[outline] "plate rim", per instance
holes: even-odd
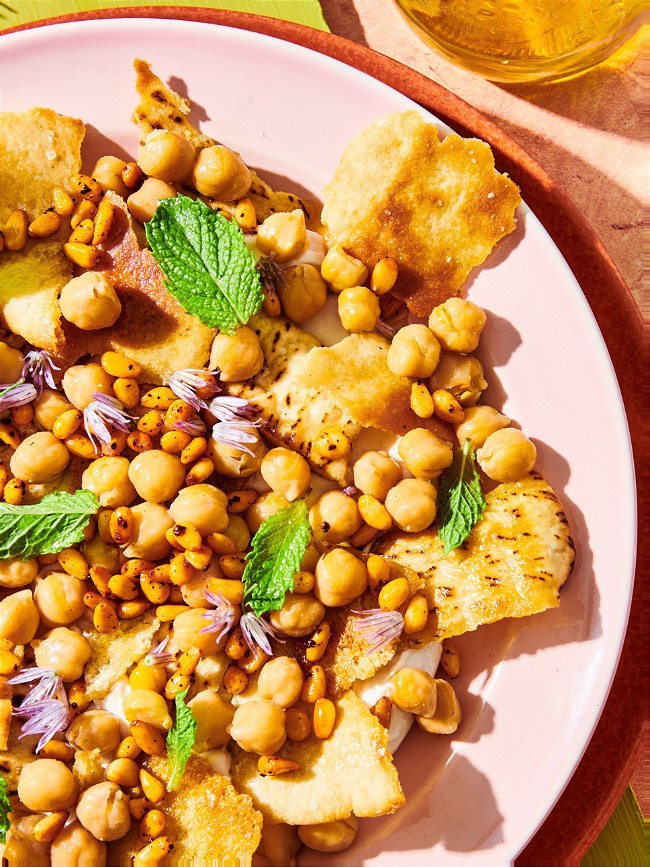
[[[625,281],[582,212],[534,159],[492,121],[443,86],[410,68],[367,47],[334,34],[287,21],[238,11],[174,6],[143,6],[86,11],[51,17],[0,31],[0,36],[53,25],[82,21],[123,18],[184,20],[235,28],[263,34],[313,50],[361,71],[421,105],[465,136],[476,136],[491,144],[499,171],[506,171],[521,188],[524,200],[543,225],[573,273],[595,317],[611,359],[625,406],[635,462],[639,521],[634,589],[628,626],[609,696],[581,761],[548,816],[514,862],[518,866],[574,863],[582,857],[606,822],[626,788],[643,749],[647,714],[639,685],[639,665],[648,680],[645,628],[647,622],[649,573],[642,553],[650,535],[649,502],[641,471],[646,450],[643,434],[647,414],[638,385],[642,381],[644,352],[649,329]],[[603,756],[611,750],[612,734],[620,748],[603,763]],[[585,817],[579,805],[590,803],[590,817]]]

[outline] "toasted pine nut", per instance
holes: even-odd
[[[111,572],[107,569],[101,566],[90,566],[90,579],[96,587],[99,593],[103,596],[107,596],[110,592],[108,587],[111,576]]]
[[[144,815],[141,821],[138,834],[140,842],[150,842],[159,837],[165,829],[166,823],[166,819],[164,813],[160,810],[156,809],[152,809]]]
[[[225,653],[230,659],[237,660],[242,659],[245,655],[248,649],[248,646],[243,636],[243,632],[238,625],[229,636],[225,648]]]
[[[381,696],[370,710],[370,711],[379,721],[384,728],[388,729],[390,725],[392,710],[392,704],[391,699],[387,696]]]
[[[121,454],[127,446],[128,436],[129,436],[128,431],[114,430],[113,435],[108,443],[103,443],[101,449],[102,455],[109,456],[116,456]]]
[[[51,813],[45,816],[36,823],[33,828],[33,835],[35,840],[42,843],[51,842],[56,837],[66,824],[69,816],[69,811],[64,810]]]
[[[195,569],[186,559],[184,552],[180,552],[171,559],[169,566],[169,576],[172,584],[178,587],[182,586],[190,581],[196,573]]]
[[[140,577],[140,585],[142,592],[148,601],[155,605],[162,605],[168,600],[171,590],[170,585],[153,580],[146,575]]]
[[[183,450],[180,455],[181,463],[185,465],[189,464],[200,458],[206,452],[208,444],[206,438],[198,436],[200,437],[194,437],[191,441]]]
[[[129,434],[127,440],[127,445],[134,451],[141,453],[153,449],[153,443],[150,435],[139,430]]]
[[[255,644],[253,651],[249,648],[241,659],[237,663],[240,668],[248,674],[250,674],[260,670],[271,657]]]
[[[164,695],[168,700],[172,701],[178,693],[189,688],[193,680],[192,675],[187,675],[180,672],[177,672],[171,676],[167,682],[164,689]]]
[[[443,669],[449,678],[454,679],[460,674],[460,658],[455,646],[451,639],[443,639],[442,646],[441,664]]]
[[[64,741],[53,739],[42,746],[38,754],[40,758],[48,758],[57,760],[67,764],[73,761],[75,752],[71,745]]]
[[[90,704],[90,700],[86,698],[86,687],[84,679],[78,679],[70,684],[68,692],[68,698],[70,707],[79,712],[81,712],[87,708]]]
[[[134,579],[129,578],[121,573],[111,576],[108,584],[110,593],[123,601],[133,601],[139,596],[139,583]]]
[[[131,539],[134,527],[132,511],[128,506],[120,506],[113,511],[110,520],[110,529],[111,537],[117,545],[127,544]],[[136,598],[134,597],[123,597],[126,598]]]
[[[270,284],[266,282],[262,282],[262,288],[263,300],[262,309],[265,314],[270,317],[275,317],[280,315],[281,311],[281,305],[279,297],[274,287]]]
[[[313,723],[314,733],[319,739],[328,739],[332,733],[336,720],[336,708],[332,701],[326,698],[320,698],[315,702]]]
[[[76,456],[88,460],[92,460],[99,457],[99,452],[93,442],[85,435],[79,433],[75,433],[65,439],[64,442],[69,451]]]
[[[163,783],[145,769],[140,767],[139,776],[140,782],[144,795],[151,803],[156,804],[163,800],[165,793],[165,788]]]
[[[363,494],[359,497],[358,504],[359,512],[364,521],[372,528],[385,531],[392,527],[392,520],[390,515],[384,505],[377,499],[370,495]]]
[[[385,610],[396,610],[402,606],[408,599],[411,593],[409,581],[404,577],[399,577],[388,582],[379,592],[378,601],[379,607]]]
[[[97,209],[95,220],[95,227],[92,242],[94,246],[103,243],[108,237],[113,225],[115,214],[115,207],[109,199],[103,198]]]
[[[308,593],[313,589],[315,582],[315,575],[311,572],[302,570],[294,574],[294,592],[301,593]]]
[[[331,460],[345,457],[349,454],[351,445],[349,437],[339,428],[325,428],[320,434],[313,444],[314,451],[320,456]]]
[[[404,615],[404,632],[407,634],[414,634],[419,632],[426,627],[429,614],[429,608],[426,596],[421,593],[416,593],[410,601]]]
[[[237,514],[245,511],[257,501],[259,495],[256,490],[248,489],[240,489],[242,490],[233,491],[228,497],[227,512]]]
[[[247,674],[236,666],[231,665],[227,669],[224,675],[223,684],[225,690],[232,695],[236,695],[243,691],[247,688],[249,680]]]
[[[84,219],[76,225],[68,238],[68,243],[91,244],[94,233],[94,224],[92,219]]]
[[[317,700],[325,697],[327,689],[325,673],[323,668],[320,664],[315,664],[310,667],[303,684],[301,696],[302,701],[311,704],[315,704]]]
[[[130,578],[139,578],[143,573],[151,570],[156,567],[156,563],[152,561],[139,558],[131,558],[121,565],[120,572]]]
[[[144,599],[135,599],[137,600],[123,601],[118,604],[116,613],[119,619],[133,619],[142,615],[150,606],[149,600]]]
[[[151,436],[155,436],[159,434],[163,428],[164,424],[163,418],[161,414],[158,410],[151,410],[143,415],[138,421],[136,425],[138,430]]]
[[[160,622],[171,622],[181,613],[191,610],[189,605],[160,605],[156,610],[156,616]]]
[[[143,178],[143,173],[137,163],[132,161],[127,163],[122,170],[121,174],[124,185],[129,189],[135,189]]]
[[[209,457],[202,457],[194,464],[189,472],[186,476],[185,482],[187,486],[190,486],[204,482],[214,473],[214,463]]]
[[[241,605],[243,601],[245,588],[242,581],[235,579],[228,579],[213,578],[208,580],[208,590],[213,593],[222,595],[223,597],[234,605]]]
[[[374,528],[364,522],[360,528],[350,537],[350,542],[351,546],[356,548],[361,549],[375,540],[380,535],[381,531]]]
[[[84,594],[84,604],[93,611],[97,606],[105,598],[100,594],[93,591],[89,591]]]
[[[4,489],[8,479],[8,469],[5,463],[0,463],[0,498],[2,498],[4,491]]]
[[[97,532],[102,542],[107,544],[112,542],[112,539],[110,531],[110,520],[112,513],[112,509],[101,509],[97,515]]]
[[[234,540],[223,533],[212,532],[206,537],[206,541],[214,553],[218,555],[232,554],[237,551],[237,546]]]
[[[208,566],[212,557],[212,551],[208,545],[203,544],[201,547],[195,550],[187,550],[185,554],[185,558],[196,570],[202,570]]]
[[[180,399],[175,399],[168,407],[165,414],[165,426],[170,429],[174,428],[176,423],[180,421],[189,421],[194,416],[195,412],[194,408],[187,401]]]
[[[83,531],[83,538],[85,542],[91,541],[95,534],[97,527],[97,519],[95,515],[91,515],[86,526]]]
[[[53,205],[55,210],[59,215],[67,217],[71,215],[74,209],[74,200],[61,186],[54,186],[52,191]]]
[[[255,208],[253,202],[248,198],[243,198],[237,202],[234,213],[234,218],[236,223],[244,233],[254,232],[257,225],[257,218]]]
[[[368,575],[369,588],[374,591],[379,589],[390,581],[390,567],[387,561],[379,555],[374,554],[370,554],[366,563]]]
[[[219,558],[220,567],[227,579],[241,579],[246,567],[245,553],[236,554],[231,555],[224,555]]]
[[[136,744],[142,751],[148,755],[159,755],[165,750],[165,740],[160,731],[150,724],[139,720],[134,720],[130,725],[130,732]]]
[[[10,505],[21,505],[26,490],[26,486],[24,482],[15,478],[13,478],[7,482],[4,488],[3,494],[5,502]]]
[[[140,401],[140,392],[138,384],[136,380],[132,378],[117,378],[113,384],[113,391],[116,397],[123,405],[127,409],[132,409],[136,407]]]
[[[457,424],[463,422],[465,417],[464,411],[461,405],[451,393],[443,389],[438,389],[432,394],[435,414],[443,420]]]
[[[142,372],[141,367],[137,362],[121,353],[113,351],[106,351],[101,357],[100,362],[102,367],[108,374],[117,378],[137,378]]]
[[[174,848],[170,838],[166,836],[159,836],[148,844],[135,855],[133,861],[133,867],[150,867],[160,861]]]
[[[136,820],[140,820],[144,816],[151,806],[146,798],[131,798],[129,805],[129,811]]]
[[[14,424],[20,426],[29,424],[33,420],[34,414],[33,408],[30,403],[25,405],[13,408],[10,412],[12,421]]]
[[[99,203],[103,192],[99,183],[89,176],[78,173],[70,177],[70,187],[74,195],[84,200],[90,201],[95,204]]]
[[[25,211],[21,209],[17,209],[12,212],[6,221],[3,232],[5,248],[9,251],[15,252],[23,249],[27,241],[28,235],[28,217]]]
[[[81,580],[87,580],[90,576],[90,567],[84,556],[78,550],[71,548],[67,548],[57,553],[58,563],[65,572]]]
[[[105,634],[109,634],[115,631],[118,627],[118,620],[115,608],[109,604],[104,600],[98,604],[93,613],[93,623],[98,632]]]
[[[146,572],[146,576],[151,580],[163,583],[170,583],[170,564],[161,564]]]
[[[63,412],[56,418],[53,424],[52,433],[59,439],[64,440],[76,432],[83,421],[83,413],[79,410],[75,409],[71,409]]]
[[[300,769],[300,765],[292,760],[278,756],[272,755],[262,755],[258,760],[258,770],[262,776],[276,776]]]
[[[189,676],[193,674],[199,661],[201,658],[201,653],[199,649],[195,647],[181,654],[176,663],[176,667],[181,674]]]
[[[410,406],[413,412],[420,418],[426,419],[431,417],[434,412],[434,404],[432,396],[427,387],[419,379],[411,385]]]
[[[141,752],[141,750],[132,734],[122,740],[116,752],[116,759],[125,758],[135,760]]]
[[[30,238],[40,239],[50,237],[58,232],[61,227],[61,219],[55,210],[47,210],[42,214],[35,218],[28,226],[28,234]]]
[[[370,279],[370,288],[378,296],[384,295],[392,289],[397,279],[398,273],[398,268],[397,264],[393,259],[386,257],[378,260],[372,271]]]
[[[309,735],[311,731],[311,724],[308,716],[305,711],[295,707],[289,707],[285,713],[286,733],[288,739],[295,742],[299,742],[305,740]]]
[[[108,765],[105,772],[106,779],[119,785],[130,788],[137,786],[139,781],[139,767],[133,759],[124,757],[122,758],[117,758]]]
[[[96,206],[91,202],[87,200],[81,200],[74,207],[70,220],[71,227],[74,231],[83,221],[94,221],[96,213]]]
[[[21,438],[15,427],[10,423],[4,420],[0,421],[0,442],[10,446],[11,448],[16,449],[21,442]]]
[[[9,650],[2,648],[0,651],[0,676],[5,677],[10,677],[16,674],[20,668],[21,664],[21,659]]]
[[[203,544],[201,536],[195,526],[188,522],[186,523],[176,523],[169,532],[175,541],[185,550],[199,550]]]
[[[306,659],[311,662],[316,662],[322,658],[327,648],[330,639],[331,629],[330,625],[327,621],[323,621],[317,628],[307,643],[305,654]]]
[[[142,396],[141,401],[141,405],[148,409],[152,409],[167,410],[177,398],[175,394],[170,388],[161,386],[151,389]]]
[[[192,438],[190,434],[180,430],[173,430],[167,432],[162,435],[160,442],[161,449],[171,454],[180,454],[186,447],[190,443]]]

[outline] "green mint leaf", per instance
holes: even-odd
[[[17,557],[27,559],[44,554],[56,553],[65,548],[83,541],[83,532],[88,524],[90,518],[99,508],[99,502],[95,494],[87,490],[78,490],[73,494],[66,492],[57,492],[46,495],[38,504],[15,506],[0,502],[0,559]]]
[[[195,742],[197,724],[189,707],[184,703],[189,687],[183,691],[176,694],[175,699],[176,716],[174,724],[167,737],[166,742],[170,775],[166,791],[170,792],[177,787],[182,777]]]
[[[244,601],[257,616],[269,611],[278,610],[284,605],[285,594],[294,589],[294,573],[299,570],[311,535],[311,530],[307,515],[307,505],[304,498],[288,505],[264,521],[254,536],[242,580],[245,586]]]
[[[465,440],[464,446],[456,449],[452,463],[441,477],[439,487],[437,501],[439,517],[439,537],[444,543],[443,557],[466,540],[481,516],[486,505],[474,460],[474,452],[469,440]]]
[[[186,196],[180,195],[160,202],[152,218],[145,226],[146,236],[154,256],[165,276],[167,289],[179,302],[188,313],[197,317],[206,325],[231,334],[250,319],[262,306],[263,296],[260,278],[253,255],[246,246],[243,234],[235,222],[227,220],[222,214],[209,208],[200,200],[193,200]]]
[[[9,821],[8,817],[12,810],[8,795],[8,788],[7,783],[4,777],[0,775],[0,843],[5,844],[6,842],[6,834],[9,828]]]

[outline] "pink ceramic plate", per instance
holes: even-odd
[[[583,294],[557,248],[533,214],[523,206],[517,232],[473,279],[468,294],[490,314],[481,350],[490,386],[486,400],[504,409],[538,445],[540,469],[558,492],[569,518],[577,548],[577,567],[562,595],[561,608],[527,620],[486,627],[457,640],[463,667],[457,685],[466,718],[456,737],[436,738],[414,731],[396,758],[408,805],[393,816],[364,822],[353,849],[333,857],[318,857],[318,864],[359,865],[488,865],[509,863],[532,837],[565,787],[591,736],[608,693],[623,640],[633,582],[636,519],[633,466],[627,426],[618,386],[604,342]],[[88,166],[100,154],[134,155],[137,135],[129,120],[135,101],[131,63],[136,55],[148,59],[160,76],[193,100],[195,121],[216,138],[240,151],[249,163],[279,185],[319,196],[350,136],[384,113],[416,107],[408,98],[351,67],[301,47],[255,33],[185,21],[120,19],[61,24],[6,36],[1,39],[2,110],[18,110],[41,104],[82,118],[89,126],[85,155]]]

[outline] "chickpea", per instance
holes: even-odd
[[[325,605],[331,607],[340,607],[348,604],[358,597],[367,589],[368,583],[367,569],[364,563],[350,552],[342,548],[336,548],[323,555],[316,566],[314,594]]]
[[[195,160],[195,153],[194,148],[183,136],[164,130],[152,130],[145,138],[138,151],[137,163],[145,174],[168,183],[182,180],[188,176],[192,170]]]
[[[436,516],[436,502],[437,492],[435,487],[430,482],[423,479],[404,479],[389,491],[385,503],[386,508],[398,527],[407,532],[419,532],[430,526]]]
[[[243,750],[261,755],[273,755],[282,747],[286,740],[285,719],[285,714],[284,710],[268,700],[253,700],[240,705],[236,708],[230,730],[230,735]]]
[[[29,643],[34,637],[38,628],[40,618],[38,609],[33,599],[32,592],[28,589],[17,591],[0,600],[0,639],[7,639],[15,645],[24,645]]]
[[[315,541],[325,541],[335,544],[347,540],[360,528],[362,521],[356,501],[339,491],[333,490],[324,493],[313,504],[309,512],[309,521],[312,528]]]
[[[185,468],[177,456],[160,450],[154,449],[136,455],[128,468],[128,477],[140,497],[150,503],[160,503],[174,499],[185,482]]]
[[[38,573],[39,565],[37,559],[22,560],[18,558],[13,558],[5,560],[0,560],[0,587],[12,589],[17,589],[26,586],[34,581]]]
[[[122,177],[122,172],[126,166],[126,161],[113,156],[104,156],[97,160],[91,172],[91,177],[99,183],[104,192],[113,191],[126,200],[130,192],[124,183]]]
[[[353,333],[368,332],[374,330],[380,315],[380,309],[378,297],[369,289],[363,285],[343,289],[338,298],[338,311],[342,326],[348,331]]]
[[[320,558],[320,552],[314,543],[310,542],[307,547],[300,566],[300,570],[313,573],[317,563]]]
[[[92,709],[81,713],[69,726],[66,733],[67,740],[77,749],[87,751],[99,749],[101,753],[114,753],[121,741],[120,721],[118,717],[107,711],[100,709]]]
[[[50,389],[44,389],[40,396],[34,401],[34,412],[37,423],[42,427],[51,431],[57,417],[62,413],[73,408],[72,404],[69,401],[61,392]]]
[[[79,821],[97,839],[103,841],[113,841],[125,836],[130,827],[131,817],[129,810],[130,799],[116,783],[105,781],[87,788],[81,795],[76,807],[76,814]]]
[[[480,467],[490,478],[498,482],[515,482],[522,478],[533,468],[537,457],[535,445],[519,430],[512,428],[505,428],[496,431],[488,436],[483,445],[477,452],[477,459]]]
[[[224,635],[219,641],[214,632],[201,633],[209,623],[205,616],[207,608],[194,608],[181,613],[174,619],[173,636],[174,642],[183,653],[195,647],[199,649],[204,656],[215,655],[225,644],[228,637]]]
[[[372,496],[381,502],[384,501],[389,490],[400,481],[402,476],[400,466],[384,451],[370,451],[363,454],[355,463],[353,468],[354,484],[365,494]]]
[[[37,814],[25,815],[13,814],[6,837],[6,845],[0,848],[2,856],[2,863],[8,867],[38,867],[50,864],[49,850],[50,846],[49,842],[38,842],[34,836],[34,827],[43,817]]]
[[[296,703],[300,697],[304,680],[301,668],[296,660],[286,656],[273,658],[266,663],[260,672],[257,685],[258,689],[258,695],[262,698],[271,701],[278,706],[285,709]]]
[[[325,614],[325,606],[309,592],[303,593],[290,592],[286,594],[284,604],[279,610],[270,613],[270,622],[272,627],[283,633],[292,637],[303,637],[307,635],[321,623]]]
[[[458,441],[462,447],[466,439],[470,440],[472,447],[476,450],[482,447],[489,436],[498,430],[507,427],[511,420],[506,416],[501,414],[491,406],[485,405],[469,407],[465,410],[465,417],[463,422],[456,426],[455,430]]]
[[[403,435],[398,446],[398,451],[407,468],[416,478],[430,480],[437,478],[453,461],[453,450],[451,444],[439,437],[433,432],[423,428],[416,428]]]
[[[229,524],[222,533],[227,536],[235,543],[237,552],[244,552],[250,543],[251,535],[250,531],[244,519],[238,515],[230,515]]]
[[[119,550],[115,545],[103,542],[97,533],[89,542],[85,542],[80,548],[81,552],[90,566],[99,566],[104,568],[113,574],[119,572],[120,562],[120,554]]]
[[[305,249],[307,242],[305,216],[302,209],[296,209],[288,213],[280,212],[269,215],[258,228],[256,243],[259,250],[266,255],[272,255],[277,262],[286,262],[299,255]]]
[[[163,506],[148,502],[132,506],[133,530],[130,544],[124,549],[124,554],[129,558],[139,558],[153,560],[158,560],[167,556],[171,551],[171,546],[165,537],[165,532],[174,525],[174,521]]]
[[[435,370],[439,360],[440,352],[440,344],[429,328],[421,324],[411,324],[402,328],[395,334],[388,350],[387,359],[387,364],[390,370],[396,375],[422,378],[430,376]]]
[[[66,468],[70,459],[70,453],[64,444],[48,431],[35,433],[23,440],[14,452],[10,461],[10,469],[15,477],[29,483],[40,484],[52,481],[58,477]]]
[[[274,492],[283,494],[290,503],[303,496],[308,490],[311,484],[311,472],[307,461],[299,454],[287,448],[278,447],[270,450],[264,457],[261,464],[261,473],[264,480]]]
[[[208,604],[204,594],[204,590],[209,589],[209,582],[212,578],[223,579],[224,576],[219,564],[218,558],[213,557],[206,571],[200,570],[187,582],[180,587],[181,594],[183,602],[193,608],[205,609]]]
[[[151,220],[160,201],[175,197],[177,193],[176,189],[169,184],[156,178],[147,178],[138,190],[132,193],[127,200],[127,205],[132,216],[138,223],[143,224]]]
[[[244,197],[250,188],[252,180],[251,172],[237,153],[222,145],[214,145],[201,150],[198,155],[191,176],[192,182],[196,190],[203,195],[227,201],[235,201]]]
[[[270,862],[271,867],[284,867],[295,862],[295,856],[300,848],[301,842],[298,836],[296,827],[282,823],[274,824],[265,821],[262,828],[262,837],[257,851]]]
[[[82,488],[89,490],[97,496],[102,507],[114,508],[120,506],[129,506],[136,499],[137,493],[128,476],[130,462],[126,457],[101,457],[88,465],[82,476]]]
[[[129,723],[138,720],[149,724],[162,731],[168,731],[172,726],[172,720],[168,710],[167,702],[158,692],[148,689],[139,688],[132,691],[125,696],[122,703],[124,715]]]
[[[37,812],[51,812],[68,809],[74,805],[77,795],[77,788],[72,773],[63,762],[53,759],[39,759],[22,766],[17,789],[19,798],[28,809]]]
[[[63,317],[82,330],[91,331],[102,329],[114,325],[121,313],[122,305],[110,279],[102,272],[87,271],[71,279],[63,288],[59,299],[59,303]]]
[[[34,592],[34,601],[40,613],[41,620],[47,627],[64,626],[69,625],[82,616],[86,609],[84,601],[84,595],[87,590],[87,583],[59,570],[37,580]]]
[[[335,245],[327,251],[321,265],[321,274],[323,278],[331,287],[335,293],[339,293],[344,289],[364,284],[368,275],[368,269],[360,260],[349,254],[339,245]]]
[[[338,852],[349,848],[355,840],[358,828],[358,820],[353,814],[344,819],[313,825],[303,825],[298,827],[298,835],[303,844],[314,850],[322,852]]]
[[[168,512],[177,524],[192,523],[204,538],[212,532],[222,532],[227,528],[229,521],[229,516],[226,510],[228,502],[226,494],[218,488],[209,484],[198,484],[181,490],[171,504]]]
[[[65,826],[53,841],[50,854],[51,860],[51,867],[105,867],[107,858],[107,849],[106,844],[99,840],[79,822],[75,821]]]
[[[255,437],[255,442],[247,443],[248,453],[236,447],[220,443],[211,438],[209,442],[206,454],[212,460],[217,473],[232,478],[246,478],[259,470],[262,459],[267,449],[256,431],[250,431]]]
[[[4,342],[0,340],[0,383],[4,385],[13,383],[17,381],[21,378],[24,361],[23,355],[16,349]]]
[[[310,264],[300,264],[284,270],[285,283],[278,286],[278,293],[284,314],[294,322],[299,324],[307,321],[320,312],[325,305],[327,298],[327,286],[318,269]]]
[[[210,356],[209,369],[218,372],[220,379],[224,382],[239,382],[253,377],[263,368],[264,358],[258,335],[249,326],[242,326],[232,335],[221,332],[213,340]]]
[[[486,322],[486,314],[482,309],[473,303],[462,298],[452,297],[431,311],[428,323],[429,327],[445,350],[466,353],[472,352],[477,348],[482,330]]]
[[[219,749],[225,746],[230,739],[228,728],[232,722],[234,714],[234,709],[232,705],[211,689],[205,689],[196,694],[188,703],[197,726],[194,749],[199,752],[203,752],[209,749]]]
[[[469,407],[477,403],[482,393],[488,385],[484,377],[483,367],[480,361],[472,355],[464,355],[448,352],[441,352],[439,363],[429,381],[429,388],[432,392],[439,389],[447,390],[456,398],[463,407]]]
[[[62,382],[63,389],[68,400],[79,410],[83,410],[94,400],[93,396],[95,392],[111,396],[113,395],[112,384],[113,378],[106,373],[100,364],[91,363],[89,364],[72,366],[65,372]]]
[[[35,658],[37,666],[52,669],[66,682],[71,682],[82,677],[84,667],[91,654],[91,647],[87,640],[80,634],[66,627],[56,627],[45,635],[43,639],[33,642]]]
[[[437,688],[435,680],[428,672],[419,669],[406,667],[395,673],[390,680],[390,696],[392,701],[403,710],[426,718],[432,717],[436,710],[437,696]]]
[[[254,535],[265,520],[275,514],[289,504],[284,494],[272,492],[272,493],[261,495],[257,500],[246,512],[245,520],[251,534]]]

